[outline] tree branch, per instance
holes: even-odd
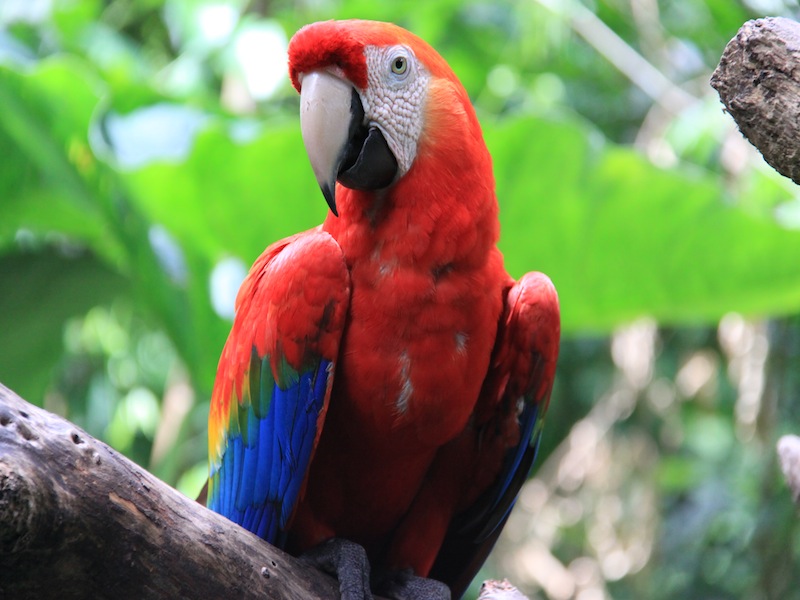
[[[339,597],[338,582],[177,492],[123,456],[64,419],[28,403],[0,383],[0,594],[0,598],[145,600],[211,598],[306,600]],[[509,584],[488,581],[484,584],[485,598],[513,600],[524,597]]]
[[[777,451],[779,456],[780,466],[795,503],[800,504],[800,437],[793,435],[784,435],[778,440],[777,447]]]
[[[762,154],[767,162],[781,174],[800,184],[800,67],[800,24],[785,18],[766,18],[749,21],[742,26],[736,36],[729,42],[711,79],[711,85],[717,90],[724,105],[738,125],[741,132]]]
[[[336,581],[274,547],[174,490],[121,455],[68,422],[28,403],[0,384],[0,594],[0,598],[61,598],[158,599],[169,598],[306,599],[339,597]]]
[[[487,580],[482,584],[478,600],[530,600],[523,594],[515,587],[506,580]]]
[[[800,185],[800,24],[790,19],[777,17],[747,21],[726,47],[720,61],[711,78],[711,84],[717,91],[726,109],[738,125],[741,132],[761,153],[766,161],[781,174]],[[800,437],[786,434],[778,442],[777,447],[781,468],[795,502],[800,504]]]

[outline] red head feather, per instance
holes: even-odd
[[[294,35],[289,45],[289,74],[294,87],[300,91],[299,74],[331,66],[335,66],[341,69],[346,77],[358,88],[364,90],[367,85],[366,61],[364,51],[367,46],[387,46],[397,44],[403,44],[412,48],[415,54],[434,77],[441,77],[457,82],[457,78],[442,57],[429,45],[419,37],[396,25],[389,23],[357,20],[319,22],[305,26]]]

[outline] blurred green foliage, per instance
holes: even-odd
[[[552,598],[800,598],[798,517],[777,470],[774,445],[778,435],[796,430],[800,328],[800,204],[795,187],[766,167],[724,114],[707,80],[729,38],[765,3],[732,0],[458,1],[420,2],[185,0],[2,0],[0,15],[0,380],[27,398],[71,419],[192,496],[205,476],[205,421],[216,362],[230,326],[233,296],[248,266],[269,242],[319,223],[327,211],[307,163],[299,133],[296,96],[285,75],[285,46],[292,33],[308,21],[354,17],[394,21],[424,37],[448,59],[475,102],[493,155],[502,217],[502,248],[512,275],[535,269],[549,273],[560,291],[565,341],[537,478],[530,482],[485,574],[508,575],[531,594]],[[773,14],[792,14],[797,2],[768,2]]]

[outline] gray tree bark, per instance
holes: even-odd
[[[717,91],[727,111],[735,121],[743,135],[759,150],[766,161],[781,174],[800,184],[800,24],[790,19],[778,17],[747,21],[726,47],[720,61],[711,78],[711,84]],[[787,435],[778,440],[777,451],[784,476],[796,504],[800,504],[800,436]]]
[[[781,17],[747,21],[726,47],[719,63],[711,78],[711,84],[717,91],[726,109],[736,122],[741,132],[761,153],[767,162],[781,174],[800,184],[800,23]]]
[[[778,440],[777,449],[780,464],[784,477],[791,492],[795,503],[800,504],[800,437],[793,435],[785,435]]]
[[[338,582],[306,563],[282,551],[175,490],[72,423],[28,403],[0,383],[0,600],[97,599],[121,600],[204,599],[310,600],[340,597]],[[487,581],[484,585],[485,598],[513,600],[524,597],[506,582]]]
[[[247,531],[184,496],[72,424],[30,404],[0,384],[0,599],[186,599],[195,598],[278,599],[301,600],[339,597],[337,581],[266,543]]]

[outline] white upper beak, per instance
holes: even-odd
[[[335,199],[335,188],[342,151],[348,139],[351,116],[351,100],[354,89],[350,83],[324,70],[308,72],[302,76],[300,99],[300,118],[302,138],[314,173],[322,191],[333,213],[337,214]]]

